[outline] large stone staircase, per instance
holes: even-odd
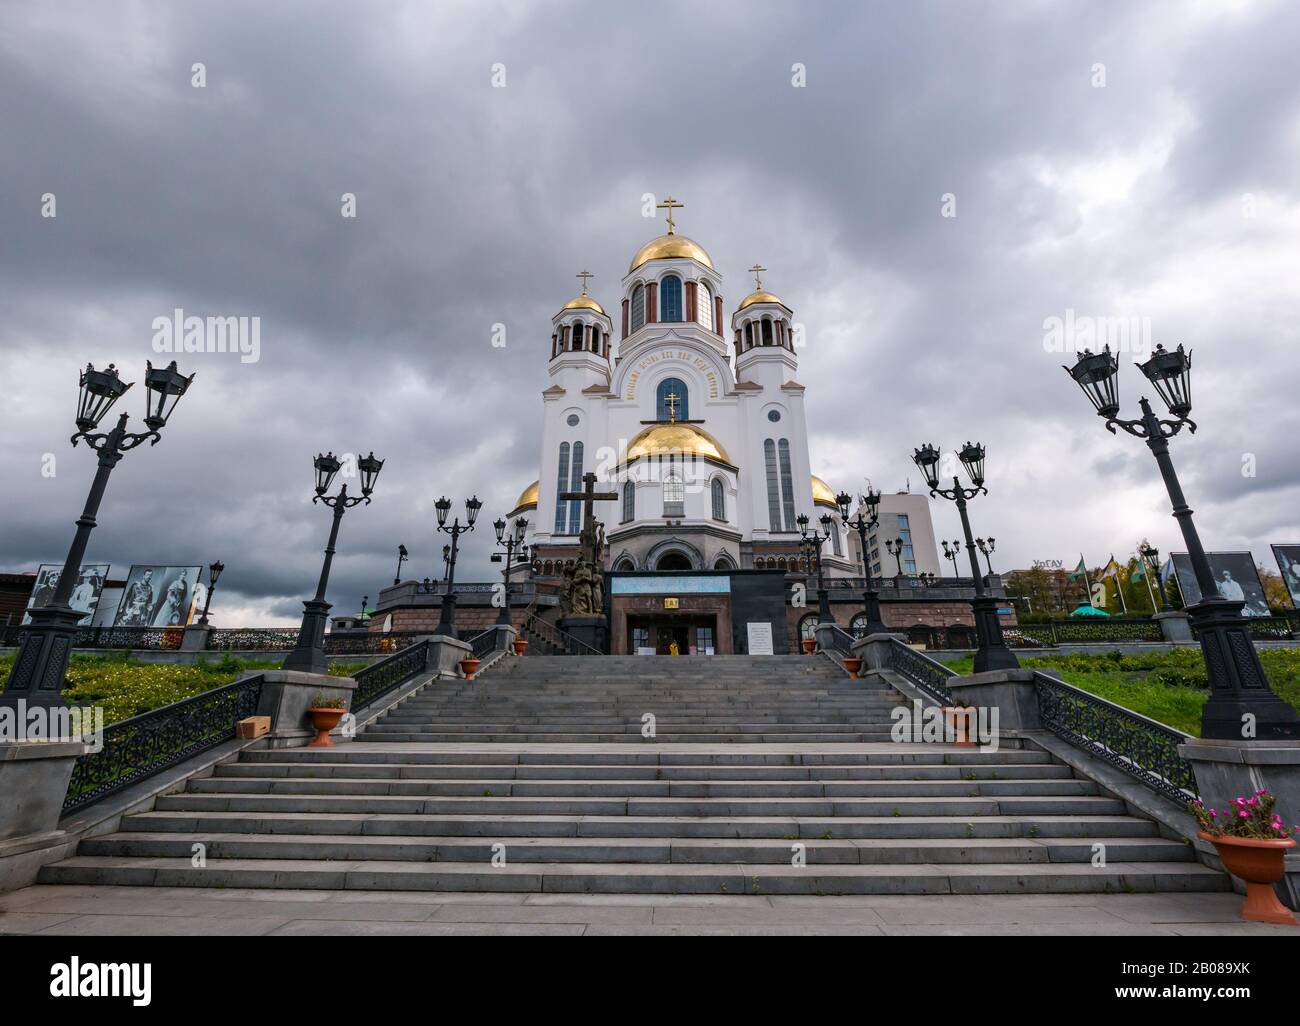
[[[504,660],[476,681],[435,681],[365,729],[356,740],[331,749],[251,750],[122,822],[120,831],[84,840],[76,856],[44,868],[42,883],[397,890],[756,894],[1101,892],[1229,889],[1228,878],[1195,862],[1187,844],[1162,837],[1153,823],[1126,813],[1125,805],[1044,752],[1005,744],[996,752],[938,744],[891,743],[889,711],[907,700],[884,680],[852,681],[826,657],[544,657]],[[647,714],[654,716],[654,737],[642,736]]]

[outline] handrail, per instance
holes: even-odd
[[[1048,729],[1062,738],[1102,759],[1156,791],[1181,803],[1197,796],[1195,776],[1192,765],[1178,754],[1177,747],[1193,738],[1176,729],[1075,687],[1039,671],[1035,671],[1034,680],[1041,720]]]
[[[351,712],[354,713],[394,690],[411,679],[427,670],[429,641],[426,639],[406,647],[354,673],[352,678],[358,683],[352,697]]]
[[[482,659],[496,648],[496,634],[499,628],[495,625],[467,640],[471,648],[471,653],[474,658]]]
[[[853,635],[846,631],[837,624],[819,624],[817,628],[819,636],[824,632],[830,636],[830,648],[844,656],[850,655],[853,643],[855,639]]]
[[[82,808],[233,738],[237,721],[257,713],[264,675],[260,673],[110,725],[104,729],[100,750],[80,756],[75,762],[63,808],[65,812]]]
[[[570,655],[580,654],[605,655],[601,651],[550,623],[544,620],[534,611],[525,616],[521,624],[521,630],[525,630],[542,639],[553,648],[561,651],[551,653]]]
[[[892,637],[885,644],[885,668],[898,672],[941,706],[952,706],[956,703],[946,685],[947,680],[956,675],[955,671]]]

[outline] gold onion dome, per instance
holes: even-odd
[[[669,455],[702,457],[733,465],[719,443],[704,431],[690,424],[676,423],[660,423],[648,427],[633,438],[628,447],[626,458],[628,462],[641,457]]]
[[[602,315],[606,315],[603,307],[596,301],[588,295],[582,295],[566,303],[562,309],[566,310],[573,309],[591,309]]]
[[[831,489],[821,478],[814,475],[811,478],[812,495],[814,504],[825,506],[838,510],[838,506],[835,493]]]
[[[629,274],[648,261],[660,259],[679,258],[693,259],[713,270],[712,260],[702,247],[688,237],[670,232],[648,242],[637,251],[629,268]]]
[[[528,508],[537,508],[539,501],[540,486],[540,481],[533,481],[520,495],[515,507],[512,511],[512,515]]]
[[[740,304],[739,309],[744,309],[751,305],[761,303],[774,303],[783,306],[787,306],[780,298],[769,292],[761,290],[752,293],[743,300]]]

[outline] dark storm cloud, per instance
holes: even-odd
[[[261,361],[211,354],[180,357],[199,376],[158,447],[129,454],[115,473],[89,555],[115,563],[226,560],[226,600],[253,617],[292,617],[315,578],[329,517],[310,503],[310,455],[324,447],[387,456],[374,504],[346,516],[330,596],[346,609],[390,580],[397,542],[412,550],[415,577],[438,569],[431,500],[484,498],[484,523],[467,544],[462,579],[486,578],[489,525],[535,477],[549,316],[575,291],[574,271],[596,270],[593,292],[612,310],[632,251],[660,229],[639,215],[643,192],[683,197],[682,230],[703,243],[724,275],[729,308],[749,290],[743,269],[758,259],[808,332],[798,377],[807,386],[814,468],[837,485],[916,483],[907,455],[920,440],[987,442],[993,492],[976,514],[1011,566],[1079,550],[1120,550],[1145,534],[1169,547],[1171,523],[1145,450],[1102,431],[1042,343],[1047,316],[1150,316],[1156,340],[1195,346],[1199,435],[1176,444],[1209,543],[1264,548],[1276,533],[1298,536],[1290,379],[1297,343],[1296,136],[1299,86],[1289,59],[1300,11],[1277,3],[1219,10],[1181,4],[307,4],[10,4],[0,11],[0,293],[6,507],[0,567],[15,569],[60,559],[94,465],[84,449],[68,450],[77,366],[113,360],[139,380],[155,318],[171,312],[262,317]],[[342,193],[357,194],[358,218],[340,217]],[[58,218],[39,217],[45,192],[57,194]],[[207,88],[190,87],[193,62],[206,64]],[[1135,399],[1138,375],[1125,361],[1125,398]],[[956,194],[957,218],[939,216],[943,194]],[[793,63],[807,66],[807,88],[791,88]],[[1254,452],[1259,475],[1241,475],[1242,454]],[[506,66],[507,88],[490,87],[495,63]],[[56,476],[41,476],[43,453],[57,456]],[[1090,84],[1095,63],[1106,64],[1106,88]],[[507,326],[505,349],[490,344],[496,323]],[[939,534],[950,533],[949,510],[935,510]],[[1259,208],[1248,220],[1238,207],[1249,192]],[[122,402],[136,414],[142,384]]]

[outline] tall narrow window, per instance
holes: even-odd
[[[660,320],[666,322],[683,321],[682,307],[682,284],[680,278],[670,274],[664,278],[660,284]]]
[[[753,347],[753,326],[752,322],[747,322],[744,327],[744,348],[747,350]]]
[[[566,533],[567,518],[566,513],[567,507],[565,501],[559,498],[561,494],[567,491],[569,486],[569,461],[570,447],[569,443],[565,442],[560,444],[557,480],[557,494],[555,510],[554,533],[561,536]]]
[[[780,439],[779,445],[782,504],[786,531],[792,531],[796,530],[791,465],[788,439]]]
[[[776,444],[772,439],[767,439],[764,443],[769,519],[770,530],[774,532],[782,532],[781,507]]]
[[[583,478],[583,451],[584,447],[582,442],[574,442],[573,447],[572,464],[570,478],[572,492],[580,492],[584,490]],[[571,500],[569,506],[569,534],[579,534],[581,530],[581,518],[582,514],[581,503],[577,500]]]
[[[762,345],[769,346],[773,345],[772,325],[772,321],[765,317],[762,321]]]
[[[627,523],[635,520],[635,483],[630,480],[623,485],[622,500],[622,522]]]
[[[661,421],[689,421],[688,390],[684,382],[677,378],[665,378],[656,388],[657,407],[656,418]]]
[[[634,332],[645,324],[645,286],[638,284],[633,290],[631,302],[631,331]]]
[[[697,288],[697,305],[700,325],[706,330],[713,331],[713,306],[712,295],[708,285],[703,281],[699,281]]]
[[[726,522],[725,495],[723,483],[720,478],[715,478],[712,482],[712,516],[714,520]]]
[[[668,518],[680,518],[684,516],[684,496],[685,492],[684,483],[681,473],[671,466],[664,478],[663,485],[663,517]]]
[[[572,331],[572,345],[571,347],[573,351],[580,351],[584,348],[583,343],[583,335],[584,327],[582,323],[574,323]]]
[[[838,557],[843,555],[842,545],[840,533],[839,525],[832,521],[832,527],[831,538],[834,555]]]

